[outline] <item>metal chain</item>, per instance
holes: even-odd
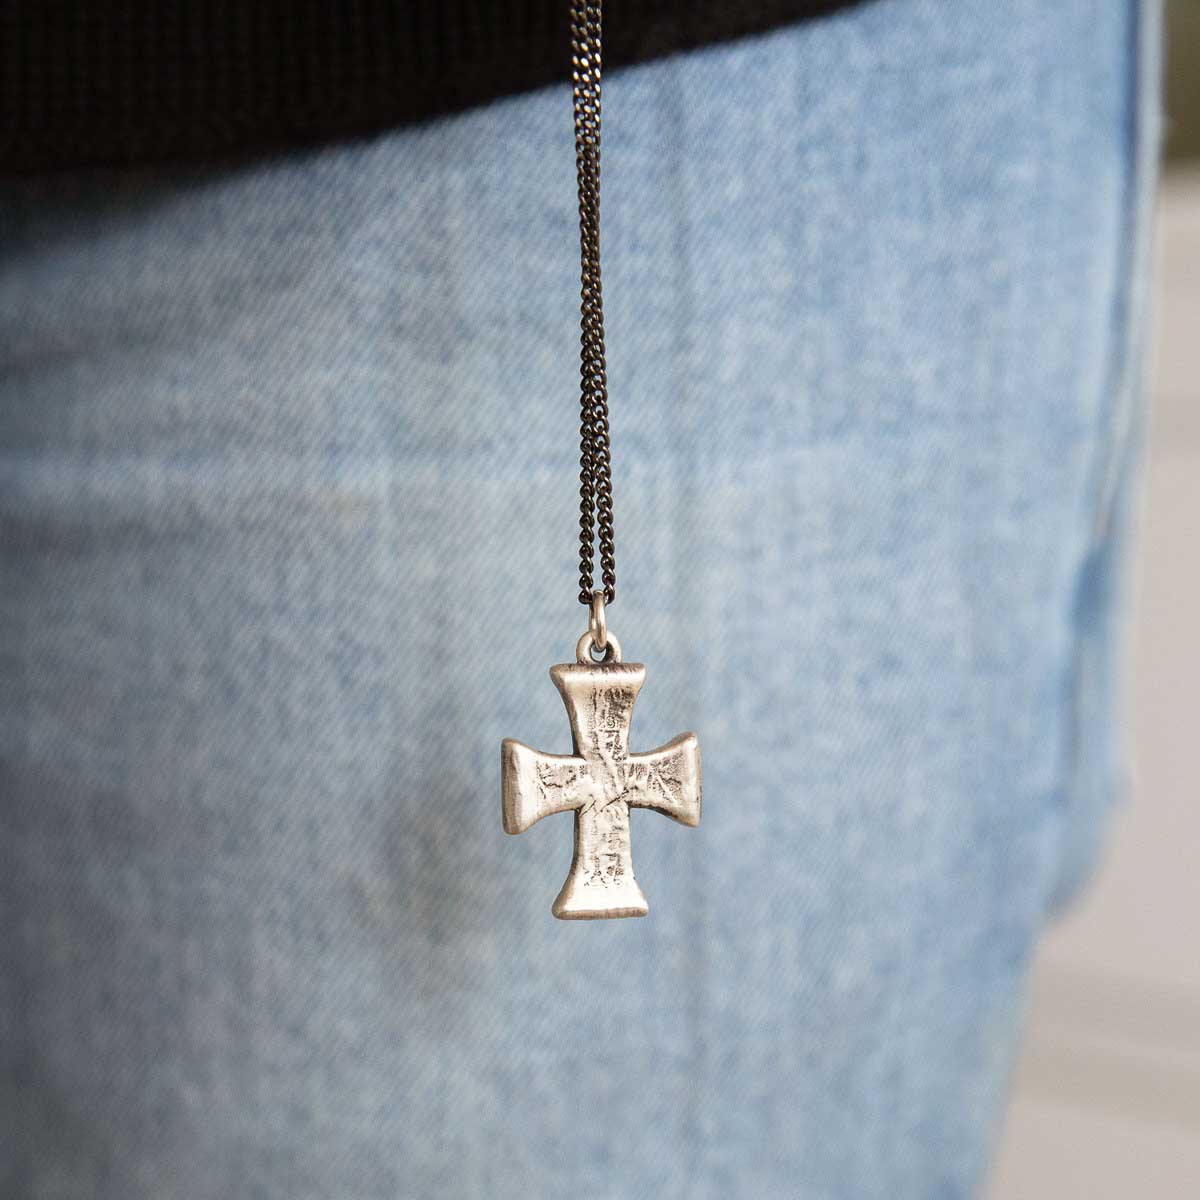
[[[581,274],[580,569],[580,603],[591,605],[593,597],[594,542],[598,541],[604,597],[609,604],[615,600],[615,568],[612,487],[599,234],[601,102],[601,0],[570,0],[570,31],[573,60],[573,105],[579,206]]]

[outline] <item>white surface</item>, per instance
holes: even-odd
[[[1168,179],[1160,203],[1154,415],[1139,541],[1132,690],[1135,795],[1116,821],[1110,854],[1088,896],[1043,942],[1033,978],[1029,1022],[1010,1111],[988,1193],[989,1200],[1151,1200],[1200,1198],[1200,270],[1200,175]]]
[[[1167,1197],[1177,1200],[1191,1200],[1196,1196],[1200,1174],[1200,1139],[1166,1125],[1146,1124],[1097,1112],[1076,1104],[1058,1104],[1025,1097],[1014,1109],[1009,1119],[1009,1147],[997,1173],[992,1195],[1009,1200],[1100,1200],[1110,1197],[1132,1200]]]

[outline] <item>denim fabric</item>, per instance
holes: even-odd
[[[233,167],[31,180],[3,185],[0,375],[0,1194],[18,1200],[310,1200],[923,1198],[968,1196],[978,1187],[1002,1110],[1030,951],[1051,907],[1083,874],[1123,771],[1113,715],[1124,521],[1138,428],[1135,360],[1142,219],[1155,139],[1154,8],[1073,0],[964,5],[886,0],[826,20],[617,74],[605,90],[605,227],[620,594],[609,623],[649,675],[632,728],[639,749],[695,728],[704,750],[705,815],[696,831],[639,815],[633,854],[653,912],[648,920],[563,925],[548,912],[570,857],[569,817],[509,839],[500,831],[498,748],[502,736],[566,750],[566,717],[545,668],[571,656],[585,613],[575,602],[576,238],[568,96],[558,88],[363,143]]]

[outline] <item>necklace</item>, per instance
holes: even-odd
[[[631,753],[628,744],[632,708],[647,675],[644,664],[623,662],[619,641],[607,627],[606,606],[615,602],[616,586],[611,468],[599,239],[601,84],[601,0],[570,0],[570,31],[573,60],[573,105],[580,220],[581,294],[580,602],[589,606],[589,626],[576,645],[576,662],[551,666],[550,675],[565,703],[573,738],[572,755],[542,753],[509,738],[501,746],[502,811],[504,831],[517,835],[550,813],[574,812],[574,851],[570,871],[551,911],[564,920],[645,916],[649,907],[633,873],[630,834],[630,808],[649,808],[691,827],[699,824],[701,805],[700,758],[697,737],[689,732],[653,752]],[[593,587],[594,543],[598,543],[602,588]]]

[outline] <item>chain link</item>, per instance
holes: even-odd
[[[611,466],[599,234],[601,97],[601,0],[570,0],[570,30],[573,61],[573,106],[579,205],[581,278],[580,567],[580,603],[592,604],[594,543],[598,542],[603,590],[607,604],[615,601],[615,565]]]

